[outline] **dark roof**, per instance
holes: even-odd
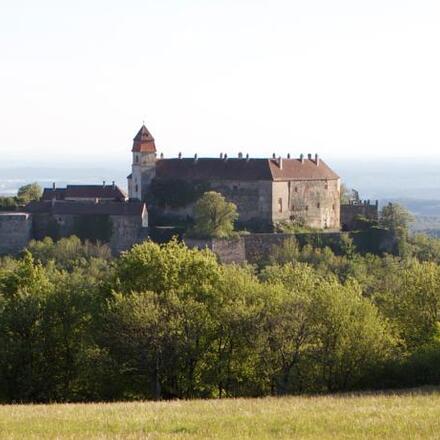
[[[243,180],[247,181],[260,180],[274,181],[293,180],[306,180],[337,179],[340,177],[335,173],[320,159],[318,166],[314,160],[305,159],[302,163],[300,159],[283,159],[281,168],[277,159],[256,159],[234,158],[223,159],[219,158],[205,158],[193,159],[183,158],[181,159],[161,159],[156,162],[156,177],[160,179],[211,180]]]
[[[156,151],[155,142],[153,137],[144,124],[141,128],[133,140],[133,145],[132,152],[140,152],[155,153]]]
[[[25,207],[25,211],[31,213],[45,213],[65,215],[112,215],[137,216],[141,216],[146,208],[145,203],[141,202],[113,202],[91,203],[71,201],[34,201],[36,202],[31,202]]]
[[[116,185],[67,185],[67,188],[56,188],[55,190],[51,188],[45,188],[43,192],[42,200],[51,200],[54,198],[57,200],[63,200],[67,198],[96,198],[100,199],[102,198],[119,200],[122,201],[126,199],[126,194]]]
[[[299,159],[286,159],[282,158],[282,166],[280,167],[278,159],[268,160],[273,180],[305,180],[338,179],[339,177],[325,162],[320,159],[318,161],[318,166],[315,160],[309,159],[305,159],[302,161]]]

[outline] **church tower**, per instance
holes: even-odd
[[[141,128],[133,140],[132,155],[132,174],[128,178],[128,186],[129,198],[144,201],[146,200],[147,195],[151,182],[155,175],[156,155],[156,151],[155,142],[153,137],[144,124]]]

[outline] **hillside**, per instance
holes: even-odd
[[[11,439],[34,438],[57,439],[95,439],[99,438],[138,439],[142,438],[161,439],[261,439],[290,438],[313,439],[382,439],[407,438],[430,439],[438,438],[440,426],[440,390],[424,388],[391,394],[340,395],[336,396],[209,400],[99,404],[68,404],[12,406],[0,406],[0,437]]]

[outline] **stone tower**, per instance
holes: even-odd
[[[144,124],[141,128],[133,140],[132,155],[132,174],[128,176],[128,186],[129,198],[144,201],[146,200],[151,180],[154,178],[156,165],[156,151],[155,142],[153,137]]]

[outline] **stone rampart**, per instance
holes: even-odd
[[[24,249],[32,237],[32,214],[16,212],[5,212],[0,214],[0,255],[12,254],[13,255],[18,253]]]
[[[280,246],[287,240],[293,238],[297,240],[301,246],[309,244],[315,247],[329,247],[337,254],[342,253],[342,236],[351,237],[357,250],[362,254],[369,253],[377,254],[390,253],[394,253],[396,249],[396,241],[394,236],[391,232],[381,229],[371,229],[370,231],[350,232],[334,232],[312,233],[290,234],[276,234],[266,233],[245,235],[236,239],[227,240],[223,239],[183,239],[188,247],[202,249],[207,248],[212,250],[218,256],[220,263],[245,263],[256,264],[267,263],[274,247]]]
[[[343,230],[348,231],[355,229],[356,225],[356,217],[363,217],[369,220],[377,221],[379,216],[378,209],[378,200],[373,205],[369,200],[346,204],[341,205],[341,226]]]

